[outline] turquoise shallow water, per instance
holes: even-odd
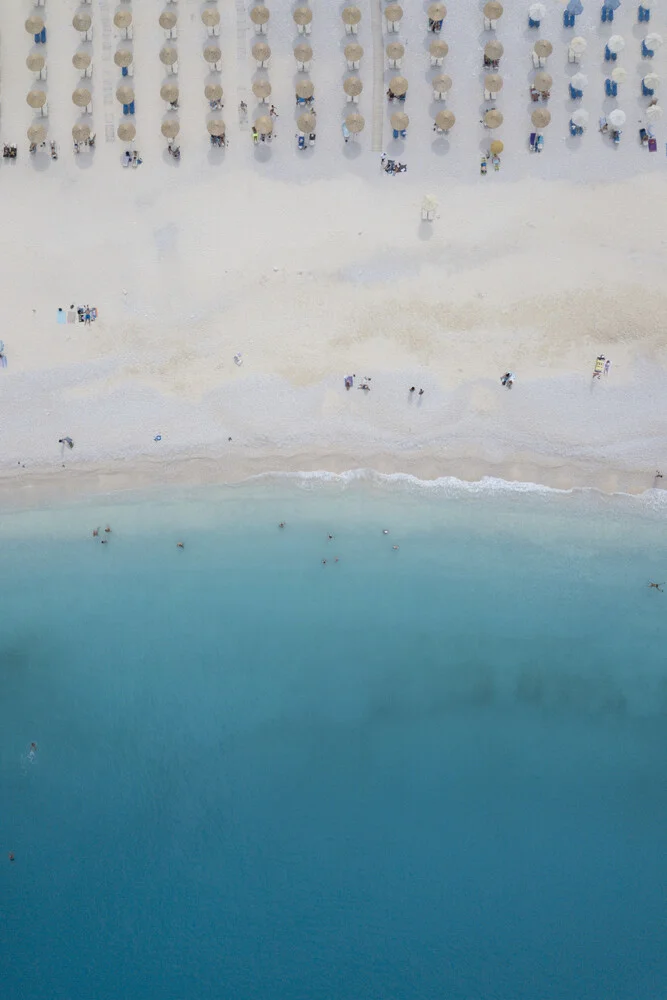
[[[410,481],[277,479],[226,489],[82,504],[68,509],[3,515],[0,525],[2,636],[0,643],[0,976],[3,1000],[238,997],[268,1000],[627,998],[662,996],[667,980],[665,877],[667,706],[667,596],[648,589],[646,581],[667,579],[666,511],[648,501],[581,495],[418,486]],[[113,531],[105,547],[90,538],[90,528],[110,521]],[[33,762],[26,757],[31,740],[39,745]]]

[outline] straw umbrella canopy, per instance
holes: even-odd
[[[174,28],[178,20],[177,13],[171,10],[164,10],[159,17],[159,25],[166,30],[170,30]]]
[[[621,35],[613,35],[608,40],[606,44],[607,47],[611,53],[616,54],[620,53],[625,47],[625,41]]]
[[[118,10],[115,14],[113,20],[116,27],[120,29],[127,29],[132,23],[132,12],[125,8]]]
[[[579,127],[586,127],[588,123],[589,119],[589,113],[584,109],[581,108],[574,111],[571,116],[571,119],[574,124]]]
[[[409,124],[409,117],[406,113],[401,111],[402,112],[397,112],[391,115],[390,121],[393,129],[400,131],[408,129]]]
[[[435,119],[435,123],[438,128],[444,130],[448,130],[453,127],[456,119],[454,113],[449,110],[442,110],[437,112]]]
[[[386,51],[387,57],[391,60],[398,60],[403,58],[405,53],[405,49],[402,43],[395,41],[391,41],[386,47]]]
[[[91,132],[89,125],[79,124],[75,124],[72,129],[72,135],[74,142],[85,142],[90,138]]]
[[[45,67],[45,57],[39,53],[30,53],[26,60],[26,65],[29,70],[35,72],[39,72]]]
[[[504,148],[504,143],[500,140],[493,140],[490,144],[490,151],[492,155],[498,155],[503,152]]]
[[[345,120],[345,124],[349,132],[357,134],[361,132],[365,125],[365,120],[363,116],[357,113],[354,113],[347,116]]]
[[[314,93],[314,86],[311,80],[302,80],[297,83],[295,89],[297,97],[301,99],[309,99],[313,97]]]
[[[72,98],[74,104],[79,107],[86,107],[91,103],[92,99],[91,92],[85,88],[78,88],[73,91]]]
[[[498,74],[486,74],[484,81],[484,90],[495,94],[502,90],[503,84],[503,78]]]
[[[488,0],[483,9],[484,16],[489,20],[497,20],[503,15],[503,5],[497,0]]]
[[[127,67],[133,63],[133,54],[131,50],[127,49],[118,49],[114,54],[114,63],[119,67]]]
[[[205,98],[209,101],[220,101],[223,96],[223,88],[218,82],[213,84],[206,84],[204,92]]]
[[[266,115],[261,115],[255,122],[255,130],[261,135],[268,135],[272,134],[273,128],[273,122],[270,116]]]
[[[551,113],[545,109],[537,109],[532,112],[531,117],[532,124],[537,128],[543,128],[549,125],[551,118]]]
[[[616,67],[611,73],[611,78],[614,82],[622,84],[626,82],[627,78],[627,71],[622,67]]]
[[[311,46],[304,42],[299,42],[294,48],[294,55],[297,62],[305,63],[310,61],[313,56],[313,51]]]
[[[392,3],[385,8],[384,15],[387,21],[392,22],[399,22],[403,16],[403,11],[399,4]]]
[[[356,6],[352,5],[344,8],[341,15],[344,24],[349,25],[357,25],[361,20],[361,10]]]
[[[311,112],[306,112],[299,116],[297,120],[297,126],[298,130],[304,133],[312,132],[315,128],[316,124],[316,120],[315,115]]]
[[[27,129],[27,136],[30,142],[35,143],[42,143],[46,138],[47,131],[45,126],[40,124],[32,125]]]
[[[541,39],[536,41],[534,47],[534,51],[539,58],[546,58],[552,54],[553,50],[553,45],[547,40]]]
[[[485,45],[484,52],[484,56],[490,61],[497,61],[502,57],[504,50],[502,43],[496,40],[492,40]]]
[[[356,43],[351,43],[345,46],[344,53],[346,60],[352,62],[360,61],[363,56],[364,52],[363,48],[360,44],[355,42]]]
[[[356,97],[360,95],[363,89],[363,83],[359,77],[351,76],[345,79],[343,85],[344,92],[351,97]]]
[[[213,119],[207,122],[207,130],[211,136],[223,137],[226,131],[225,122],[221,119]]]
[[[168,139],[175,139],[180,130],[180,123],[175,119],[172,120],[164,121],[161,126],[161,131],[163,136]]]
[[[206,62],[210,64],[214,64],[221,60],[221,49],[215,45],[209,45],[204,48],[203,55]]]
[[[252,47],[252,54],[254,59],[258,62],[263,62],[268,61],[271,55],[271,50],[269,45],[265,42],[257,42]]]
[[[625,112],[620,107],[612,110],[608,116],[607,115],[608,123],[615,129],[620,129],[625,124],[626,118]]]
[[[218,10],[214,8],[205,8],[201,14],[201,20],[206,27],[214,27],[220,23],[220,15]]]
[[[82,51],[77,51],[72,58],[72,63],[75,68],[80,71],[84,71],[91,65],[91,57],[89,53]]]
[[[306,6],[298,6],[293,12],[293,19],[296,24],[300,26],[304,26],[308,24],[312,21],[312,10]]]
[[[448,53],[449,49],[448,45],[444,40],[436,39],[429,44],[429,54],[434,58],[444,58]]]
[[[433,79],[432,84],[433,90],[440,93],[444,93],[450,90],[452,85],[452,81],[451,77],[445,74],[441,74]]]
[[[250,18],[253,23],[257,25],[262,25],[268,22],[270,15],[269,9],[263,5],[258,5],[253,7],[250,13]]]
[[[264,78],[256,81],[252,84],[252,90],[255,97],[259,100],[264,100],[271,95],[272,88],[270,82]]]
[[[119,102],[124,105],[130,104],[135,98],[135,96],[133,88],[127,85],[122,85],[116,89],[116,97]]]
[[[29,106],[34,109],[40,109],[46,104],[47,96],[45,91],[33,89],[28,92],[26,99]]]
[[[569,43],[569,47],[572,51],[574,53],[579,56],[583,54],[587,47],[587,43],[586,39],[580,36],[574,36]]]
[[[394,76],[389,83],[389,89],[395,96],[401,96],[407,93],[408,87],[408,80],[402,76]]]
[[[85,12],[81,12],[74,15],[72,21],[73,27],[80,32],[86,32],[91,29],[92,21],[91,15]]]
[[[436,2],[431,4],[428,8],[427,14],[429,19],[436,22],[443,20],[446,15],[446,7],[444,3]]]
[[[500,127],[503,121],[503,116],[501,112],[496,109],[492,109],[485,113],[484,118],[484,123],[488,128],[493,129]]]
[[[179,87],[174,83],[165,83],[160,90],[160,97],[166,102],[170,104],[178,101],[179,95]]]
[[[40,16],[33,14],[25,22],[25,28],[28,33],[32,35],[36,35],[42,31],[45,25],[44,21]]]
[[[126,142],[131,141],[136,137],[136,128],[132,123],[124,122],[118,126],[117,133],[118,136],[121,140]]]
[[[176,47],[172,46],[165,46],[161,49],[159,57],[161,62],[166,66],[170,66],[176,63],[178,58],[178,53]]]
[[[536,74],[533,83],[534,88],[539,92],[544,93],[549,91],[553,82],[551,75],[545,72],[541,71]]]

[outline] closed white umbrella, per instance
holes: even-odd
[[[546,15],[546,9],[542,3],[534,3],[530,5],[528,10],[529,16],[533,21],[541,21]]]
[[[574,36],[569,43],[569,47],[574,54],[579,56],[583,54],[587,47],[587,40],[580,36]]]
[[[644,83],[648,89],[654,89],[659,86],[660,82],[660,77],[655,72],[649,72],[644,78]]]
[[[612,110],[607,117],[608,123],[615,129],[620,129],[625,124],[626,118],[625,112],[621,108],[617,108]]]
[[[622,36],[618,35],[613,35],[608,40],[606,44],[610,52],[614,54],[620,53],[625,47],[625,42]]]
[[[622,67],[616,67],[611,73],[611,79],[615,82],[619,84],[625,83],[627,79],[627,71]]]
[[[570,79],[570,82],[576,90],[580,90],[584,88],[588,83],[588,77],[584,73],[578,72],[573,75]]]

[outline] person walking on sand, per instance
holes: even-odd
[[[63,445],[67,445],[70,449],[70,450],[74,448],[74,443],[71,437],[64,437],[60,439],[57,442]]]
[[[607,358],[604,365],[604,376],[608,376],[612,364],[611,360]]]

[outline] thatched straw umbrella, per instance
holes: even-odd
[[[295,89],[296,95],[299,99],[308,100],[314,96],[314,86],[311,80],[302,80],[297,83]]]
[[[208,27],[212,28],[216,26],[220,23],[220,15],[218,10],[214,8],[205,8],[201,14],[201,19],[204,25],[208,28]]]
[[[313,56],[313,51],[311,46],[304,42],[300,42],[293,48],[295,58],[298,63],[307,63],[311,61]]]
[[[263,115],[258,117],[254,124],[255,129],[259,135],[271,135],[273,131],[273,121],[271,117],[267,115]]]
[[[264,41],[255,43],[252,47],[252,55],[256,62],[261,65],[267,62],[271,56],[271,51],[270,46]]]
[[[136,136],[136,128],[133,123],[123,122],[118,126],[117,133],[118,136],[122,141],[127,142],[134,140]]]
[[[34,109],[39,109],[43,108],[47,101],[46,91],[34,89],[28,92],[26,99],[29,106]]]
[[[269,9],[263,5],[256,5],[250,12],[250,18],[253,24],[260,26],[264,25],[269,21],[270,15]]]
[[[492,73],[494,74],[487,74],[484,79],[484,91],[495,95],[503,89],[503,78],[498,74]]]
[[[176,119],[172,119],[163,122],[161,126],[161,132],[164,137],[170,140],[175,139],[180,130],[180,124]]]
[[[43,19],[40,16],[33,14],[25,22],[25,28],[28,33],[33,36],[39,34],[44,29],[45,23]]]
[[[91,92],[85,88],[78,88],[73,91],[72,98],[73,102],[76,106],[84,108],[91,104],[92,99]]]
[[[445,41],[438,39],[434,39],[429,46],[429,54],[434,59],[444,59],[448,53],[449,47]]]
[[[114,54],[114,63],[120,68],[129,67],[133,61],[133,54],[131,50],[127,49],[118,49]]]
[[[221,59],[221,48],[215,45],[207,45],[203,51],[203,57],[208,64],[217,64]]]
[[[549,125],[551,118],[551,113],[545,109],[537,109],[532,112],[531,117],[532,124],[537,128],[543,128]]]
[[[360,44],[355,42],[356,43],[350,43],[344,47],[344,54],[347,61],[353,63],[358,62],[362,59],[364,52],[363,48]]]
[[[438,128],[444,131],[447,131],[454,126],[456,120],[453,112],[449,110],[442,110],[437,112],[435,119],[435,123]]]
[[[491,21],[499,20],[503,13],[503,7],[499,0],[488,0],[483,9],[484,17]]]
[[[429,20],[436,22],[442,21],[445,17],[447,13],[445,3],[435,2],[430,5],[427,11],[427,13]]]
[[[357,113],[354,113],[347,116],[345,120],[345,125],[350,133],[357,134],[361,132],[365,125],[365,120],[363,116]]]
[[[207,122],[207,130],[211,136],[224,137],[226,133],[226,127],[224,121],[221,119],[213,119]]]
[[[78,31],[82,33],[86,33],[90,30],[92,23],[92,19],[89,13],[81,12],[76,14],[73,16],[72,23],[73,27]]]
[[[207,101],[220,101],[223,97],[223,87],[218,83],[204,85],[205,86],[204,94]]]
[[[272,90],[270,82],[264,78],[256,81],[252,84],[252,90],[254,95],[258,101],[263,102],[270,97]]]
[[[72,63],[75,69],[82,71],[87,70],[91,63],[91,57],[88,52],[78,51],[72,56]]]
[[[493,140],[490,144],[490,151],[492,155],[498,155],[503,152],[504,148],[504,143],[500,140]]]
[[[351,5],[343,9],[341,16],[344,24],[352,26],[360,24],[361,18],[361,11],[357,6]]]
[[[311,112],[307,112],[300,115],[297,120],[297,126],[298,130],[304,133],[309,133],[314,131],[316,126],[316,120],[315,115]]]
[[[500,60],[504,52],[504,48],[501,42],[494,39],[486,44],[484,50],[484,55],[487,60],[494,62]]]
[[[37,144],[45,141],[47,133],[47,129],[44,125],[39,124],[35,125],[31,125],[27,131],[27,136],[30,142]]]
[[[386,55],[391,62],[396,62],[404,58],[405,53],[405,49],[403,44],[397,41],[392,41],[387,44],[386,49]]]
[[[503,116],[501,112],[496,109],[493,109],[486,112],[483,119],[485,127],[492,129],[499,128],[503,121]]]
[[[393,3],[387,6],[384,11],[384,16],[389,23],[396,23],[400,22],[403,16],[403,11],[399,4]]]
[[[390,81],[388,87],[393,94],[399,97],[407,93],[408,87],[408,80],[402,76],[395,76]]]
[[[87,141],[90,137],[91,133],[91,129],[88,125],[80,124],[75,124],[72,129],[72,135],[73,141],[79,143]]]
[[[123,30],[127,29],[132,23],[133,18],[130,9],[124,8],[118,10],[114,15],[113,21],[115,26],[120,29]]]
[[[541,93],[545,93],[549,91],[553,82],[551,75],[542,71],[536,73],[533,83],[534,88]]]
[[[396,112],[392,114],[390,119],[393,130],[400,131],[407,130],[409,123],[409,117],[406,113],[401,111],[402,112]]]
[[[362,93],[363,87],[363,83],[359,77],[350,76],[345,79],[343,84],[343,88],[346,95],[352,98],[358,97]]]
[[[177,13],[172,10],[164,10],[159,16],[159,25],[165,30],[171,31],[176,26],[178,18]]]
[[[298,26],[304,26],[312,22],[312,10],[306,6],[298,6],[293,12],[293,19]]]
[[[440,95],[449,92],[452,86],[452,81],[451,77],[445,74],[441,74],[432,79],[432,86],[434,93]]]
[[[29,70],[33,72],[41,72],[45,65],[45,57],[39,53],[30,53],[26,60],[26,65]]]
[[[135,100],[135,94],[133,88],[127,85],[122,85],[116,89],[116,98],[118,102],[124,105],[127,105],[131,103]]]
[[[535,54],[540,58],[547,58],[553,51],[553,45],[549,41],[542,39],[535,42],[534,49]]]
[[[163,101],[170,104],[177,102],[179,98],[179,87],[174,83],[165,83],[160,90],[160,95]]]
[[[162,48],[159,55],[160,61],[167,66],[172,66],[178,61],[178,53],[176,47],[168,45]]]

